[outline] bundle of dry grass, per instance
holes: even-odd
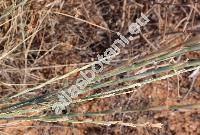
[[[200,47],[200,3],[196,1],[169,0],[157,2],[143,0],[139,1],[117,0],[43,0],[0,0],[0,102],[1,134],[42,134],[46,133],[53,134],[151,134],[199,134],[198,126],[200,126],[199,119],[200,96],[199,91],[200,87],[199,78],[200,57],[199,53]],[[110,47],[114,40],[118,38],[117,31],[125,36],[129,36],[128,29],[129,25],[134,22],[142,13],[147,14],[150,21],[142,30],[140,34],[135,36],[129,44],[121,50],[120,55],[114,58],[109,65],[105,65],[104,71],[96,76],[92,83],[82,90],[78,97],[73,99],[72,103],[63,111],[61,115],[56,115],[51,107],[54,103],[58,101],[57,96],[59,91],[65,90],[71,86],[80,75],[80,72],[90,68],[97,59],[97,55],[103,53],[106,49]],[[190,127],[187,125],[194,125]]]

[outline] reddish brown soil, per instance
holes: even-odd
[[[199,34],[200,16],[196,11],[191,17],[185,31],[183,30],[186,22],[182,23],[175,29],[179,22],[189,14],[191,9],[188,5],[195,6],[200,12],[200,2],[197,0],[196,4],[191,4],[196,0],[189,0],[185,3],[184,0],[174,0],[176,4],[172,5],[172,0],[166,0],[164,4],[156,4],[154,1],[136,0],[137,3],[127,0],[126,4],[121,0],[66,0],[60,9],[61,4],[57,4],[52,10],[72,15],[114,31],[118,31],[125,35],[131,22],[134,22],[141,12],[145,13],[155,5],[154,11],[150,17],[151,21],[143,31],[150,42],[158,46],[159,50],[171,45],[184,43],[183,39],[189,38]],[[30,50],[47,50],[55,48],[46,54],[42,51],[38,53],[33,51],[28,54],[28,62],[27,67],[35,67],[66,64],[72,65],[68,66],[53,68],[48,68],[29,71],[30,74],[35,75],[36,79],[30,76],[27,77],[27,83],[40,83],[56,76],[69,72],[72,68],[79,67],[91,61],[95,60],[97,54],[102,54],[111,44],[117,38],[117,35],[77,20],[56,14],[52,13],[44,20],[42,26],[45,28],[38,32],[31,45]],[[115,114],[102,117],[84,117],[78,119],[82,120],[93,119],[91,120],[117,121],[122,121],[137,124],[148,123],[163,123],[162,129],[146,127],[139,127],[135,128],[116,125],[106,126],[101,126],[93,124],[70,124],[63,122],[54,122],[50,123],[37,121],[23,122],[9,121],[1,120],[0,124],[11,123],[5,127],[0,128],[0,134],[19,135],[115,135],[200,135],[200,110],[196,110],[192,108],[188,110],[169,110],[151,111],[135,113]],[[150,84],[138,88],[136,92],[109,98],[93,100],[73,109],[73,111],[82,113],[85,112],[93,112],[111,109],[121,108],[126,109],[135,109],[146,108],[156,106],[166,106],[197,103],[200,103],[200,76],[197,77],[188,96],[184,98],[193,83],[189,78],[190,72],[169,79],[160,81]],[[24,48],[21,47],[11,54],[9,58],[2,62],[0,69],[0,81],[11,83],[23,83],[24,72],[21,70],[18,72],[9,72],[9,66],[21,69],[25,68],[24,59],[24,54],[19,52],[24,52]],[[115,60],[129,59],[133,58],[138,59],[151,53],[156,52],[145,39],[141,36],[122,49],[120,56]],[[32,0],[24,10],[27,10],[27,34],[32,33],[32,30],[37,26],[42,14],[42,9],[51,2],[45,0],[36,1]],[[21,101],[34,95],[41,95],[44,93],[50,93],[63,87],[66,82],[72,84],[78,76],[78,73],[65,80],[58,82],[60,83],[51,84],[36,92],[25,97],[20,98],[13,102]],[[1,98],[14,94],[30,86],[21,87],[15,86],[8,86],[0,85]],[[180,57],[183,59],[200,59],[200,52],[193,52]],[[11,26],[5,25],[0,27],[0,38],[2,38]],[[0,53],[6,49],[6,42],[0,42]],[[13,32],[15,35],[14,41],[18,43],[22,36]],[[107,68],[114,68],[120,65],[120,61],[115,66]],[[107,89],[102,89],[94,92],[100,92]],[[110,90],[116,86],[109,86]],[[44,113],[52,113],[50,110]],[[126,11],[122,10],[125,5]],[[122,16],[125,11],[125,17]],[[0,24],[5,21],[4,19]]]

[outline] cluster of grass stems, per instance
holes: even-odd
[[[129,63],[106,72],[104,74],[96,76],[92,83],[85,89],[81,90],[81,94],[111,86],[116,86],[117,88],[120,83],[124,83],[125,86],[120,87],[115,89],[111,89],[107,91],[86,96],[84,98],[80,98],[74,99],[72,104],[76,104],[78,106],[87,102],[91,100],[98,99],[110,98],[113,96],[125,94],[129,93],[134,92],[136,88],[140,87],[146,84],[165,79],[187,72],[196,70],[200,65],[200,60],[186,60],[181,62],[169,64],[171,63],[167,62],[171,59],[192,51],[200,51],[200,44],[198,40],[190,44],[190,42],[176,46],[165,49],[159,52],[157,52],[142,59],[134,61],[129,59],[128,63]],[[57,92],[47,94],[40,96],[21,102],[9,105],[9,102],[14,98],[22,96],[30,92],[38,90],[42,88],[47,85],[59,80],[69,77],[71,75],[86,69],[92,66],[96,62],[92,62],[87,65],[80,68],[75,69],[68,73],[58,77],[53,78],[35,87],[28,89],[10,97],[2,99],[1,101],[4,107],[1,108],[0,113],[0,119],[5,120],[21,120],[27,121],[32,120],[53,122],[58,121],[63,121],[71,123],[90,123],[104,125],[118,124],[119,125],[134,127],[139,126],[144,126],[159,127],[162,125],[152,124],[144,124],[140,125],[128,123],[125,123],[121,121],[96,121],[90,120],[80,121],[73,119],[68,119],[80,116],[93,116],[97,117],[119,113],[141,112],[150,111],[172,110],[191,109],[196,109],[200,107],[200,103],[183,105],[171,106],[160,106],[148,108],[144,108],[137,110],[124,110],[120,109],[112,110],[107,110],[99,112],[75,113],[69,113],[62,115],[40,115],[32,116],[26,115],[35,112],[39,113],[44,110],[51,109],[51,106],[56,99],[57,95]],[[133,75],[120,79],[108,79],[123,73],[134,73],[144,67],[151,67],[151,68]],[[161,63],[168,63],[164,65],[165,66],[155,66],[155,62],[158,65]],[[34,106],[32,109],[22,109],[28,106]],[[152,78],[152,74],[158,76],[157,78]],[[34,107],[37,105],[39,107]]]
[[[200,51],[200,40],[198,39],[197,41],[189,42],[176,46],[169,47],[146,57],[142,59],[136,60],[130,60],[125,64],[120,67],[114,68],[111,70],[106,72],[101,75],[97,75],[91,84],[85,89],[81,90],[81,94],[85,94],[98,89],[101,89],[112,86],[117,89],[112,89],[113,87],[110,90],[99,93],[92,94],[81,98],[74,99],[72,104],[79,106],[88,102],[92,100],[99,99],[110,98],[114,96],[121,95],[134,92],[136,88],[140,87],[144,85],[169,78],[187,72],[197,70],[200,66],[200,59],[192,60],[187,60],[176,63],[169,63],[169,60],[193,51]],[[192,104],[181,105],[167,106],[159,106],[146,108],[142,108],[137,110],[133,109],[129,109],[125,110],[121,109],[116,109],[100,111],[96,112],[76,113],[71,112],[66,114],[60,115],[41,115],[42,110],[50,110],[53,103],[57,100],[57,96],[58,92],[50,93],[35,97],[22,102],[11,104],[11,100],[18,97],[24,96],[30,92],[36,91],[41,89],[50,84],[69,77],[69,76],[90,68],[96,62],[92,62],[82,67],[74,69],[66,74],[53,78],[43,83],[31,88],[25,90],[10,97],[6,97],[0,100],[1,104],[0,115],[0,120],[8,120],[31,121],[33,120],[38,121],[53,122],[62,121],[70,123],[86,123],[102,125],[119,125],[133,127],[148,126],[160,128],[163,124],[152,124],[148,123],[140,124],[125,123],[122,121],[100,121],[88,120],[79,121],[74,118],[81,116],[98,117],[120,113],[131,113],[153,111],[157,111],[168,110],[172,111],[177,110],[183,110],[200,109],[200,103]],[[11,14],[17,8],[23,5],[29,1],[23,0],[9,8],[0,16],[0,20],[5,18]],[[1,60],[11,53],[19,46],[28,40],[33,38],[36,34],[42,28],[38,27],[34,33],[30,36],[25,39],[8,52],[0,56],[0,60]],[[123,73],[131,73],[131,76],[126,77],[121,79],[114,79],[112,78]],[[141,72],[137,72],[145,67],[151,67]],[[152,78],[153,74],[157,76],[157,78]],[[164,63],[165,63],[163,67],[158,65]],[[124,85],[120,87],[119,86],[122,82]],[[57,14],[61,14],[62,13],[54,12]],[[62,89],[67,90],[67,87]],[[38,114],[33,116],[33,113]],[[99,28],[104,29],[103,26]],[[84,21],[92,25],[91,23]],[[97,27],[99,25],[93,25]],[[83,21],[82,19],[78,20]],[[1,26],[5,24],[0,25]]]

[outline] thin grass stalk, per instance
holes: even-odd
[[[28,116],[21,116],[23,117],[16,116],[9,114],[1,114],[0,117],[1,120],[44,120],[67,119],[75,117],[81,117],[85,116],[90,117],[97,117],[101,116],[112,115],[118,113],[120,114],[125,113],[138,113],[152,111],[177,111],[192,110],[199,109],[200,107],[200,103],[195,103],[191,104],[185,104],[179,105],[163,106],[147,107],[139,109],[125,109],[127,110],[119,109],[115,109],[102,111],[96,112],[77,113],[71,113],[60,115],[56,115],[40,116],[42,115],[36,116],[32,116],[26,117]],[[25,113],[27,112],[23,110],[22,110],[20,111]],[[34,111],[38,111],[36,110],[31,110]]]

